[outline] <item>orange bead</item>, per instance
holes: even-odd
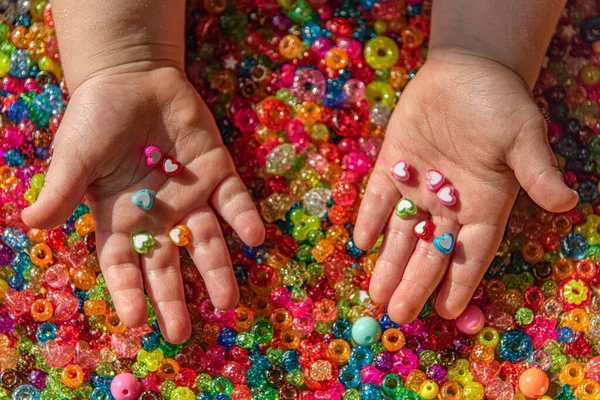
[[[240,306],[235,309],[235,314],[234,329],[238,332],[249,331],[254,323],[255,318],[254,313],[251,309],[243,306]]]
[[[401,34],[402,42],[402,46],[405,48],[412,49],[419,48],[423,44],[424,38],[423,32],[420,29],[410,25],[408,25],[402,30]]]
[[[350,355],[351,351],[350,346],[346,340],[342,339],[335,339],[331,341],[328,347],[328,352],[331,357],[338,365],[342,365],[346,363]]]
[[[281,308],[273,311],[273,313],[270,317],[270,322],[274,329],[274,330],[278,330],[283,331],[289,329],[292,325],[293,320],[291,314],[285,309]]]
[[[346,68],[349,62],[349,58],[347,53],[344,49],[334,48],[328,51],[325,56],[325,62],[328,67],[335,70]]]
[[[159,375],[162,380],[173,380],[175,376],[176,376],[180,369],[178,362],[173,359],[165,358],[160,363],[158,370]]]
[[[288,60],[292,60],[299,57],[302,52],[303,48],[303,43],[301,39],[296,36],[292,35],[286,35],[280,40],[279,45],[279,51],[282,56]]]
[[[300,341],[300,336],[296,331],[292,330],[287,330],[280,333],[281,344],[281,348],[284,350],[291,349],[295,349],[299,347]]]
[[[384,347],[387,351],[394,352],[400,350],[404,346],[405,342],[405,338],[403,332],[398,329],[394,328],[390,328],[383,332],[381,340]]]
[[[181,247],[188,245],[190,240],[190,231],[188,227],[184,225],[180,224],[172,228],[169,232],[169,236],[173,243],[178,246]]]
[[[584,379],[577,387],[574,394],[578,399],[583,400],[598,400],[600,397],[600,383],[592,379]]]
[[[524,244],[522,251],[522,255],[524,260],[530,264],[534,264],[543,260],[544,251],[543,247],[539,242],[535,241],[529,241]]]
[[[72,282],[75,287],[79,289],[87,291],[93,287],[96,283],[96,276],[92,269],[85,267],[75,269],[72,273]]]
[[[89,233],[94,231],[95,229],[94,221],[92,215],[88,213],[81,216],[75,223],[75,227],[76,231],[80,236],[84,237]]]
[[[106,305],[106,301],[101,299],[99,300],[86,300],[84,303],[84,311],[85,315],[89,316],[96,315],[103,315],[106,311],[107,306]]]
[[[38,299],[33,302],[30,309],[31,316],[37,321],[48,321],[52,316],[54,309],[50,301],[46,299]]]
[[[48,264],[52,263],[53,257],[51,248],[47,245],[43,243],[38,243],[31,248],[30,252],[30,258],[33,264],[40,267],[50,265]]]
[[[321,116],[321,109],[316,103],[312,102],[303,102],[297,112],[297,116],[303,124],[312,125],[316,123],[320,120]]]
[[[77,365],[67,365],[63,370],[61,374],[61,379],[64,385],[72,389],[79,387],[83,383],[84,377],[84,373],[81,367]]]
[[[574,274],[574,265],[572,260],[564,258],[566,259],[559,259],[553,267],[553,272],[552,276],[553,280],[560,281],[564,279],[572,277]]]
[[[12,31],[10,39],[13,44],[17,47],[21,49],[27,49],[30,40],[27,34],[28,30],[26,27],[21,25],[22,26],[18,26]]]
[[[568,384],[574,387],[578,386],[584,379],[584,368],[579,364],[574,362],[566,365],[562,370],[559,375],[559,382],[562,384]]]
[[[539,369],[535,368],[530,368],[525,371],[520,375],[519,380],[519,388],[524,395],[529,398],[537,398],[543,396],[547,392],[549,385],[549,381],[547,376],[545,372]]]

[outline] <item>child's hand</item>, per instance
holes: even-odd
[[[578,196],[564,184],[553,154],[547,142],[545,121],[522,79],[514,72],[501,64],[476,56],[460,54],[449,54],[442,59],[430,58],[402,94],[388,126],[385,142],[367,187],[354,232],[356,244],[363,249],[370,249],[387,223],[384,243],[370,285],[370,292],[374,301],[387,305],[390,316],[399,323],[407,323],[416,318],[422,307],[437,286],[442,282],[435,304],[437,312],[444,318],[455,318],[463,311],[489,265],[502,238],[504,227],[521,184],[535,202],[549,211],[564,212],[575,206]],[[456,237],[454,254],[445,255],[435,249],[431,241],[418,240],[412,230],[417,222],[427,218],[434,222],[436,237],[448,231]],[[435,193],[428,190],[425,183],[425,172],[430,169],[439,170],[456,189],[458,200],[456,205],[447,207],[439,203]],[[419,211],[418,215],[402,220],[393,213],[395,204],[401,196],[415,201]],[[405,183],[398,182],[390,175],[390,168],[400,160],[405,160],[410,164],[411,180]]]
[[[191,241],[187,247],[203,277],[215,307],[222,309],[233,307],[238,301],[238,291],[228,252],[216,214],[220,214],[234,229],[245,243],[255,246],[263,242],[264,234],[263,224],[244,185],[238,176],[209,110],[179,68],[164,67],[145,72],[99,73],[81,83],[74,92],[54,143],[54,154],[44,187],[36,203],[23,212],[23,220],[31,226],[49,228],[60,224],[67,219],[86,193],[96,224],[96,235],[100,264],[119,316],[127,326],[136,327],[146,323],[147,310],[144,294],[144,284],[156,310],[163,335],[167,340],[177,343],[187,339],[191,331],[179,266],[179,250],[167,235],[170,228],[181,223],[187,225],[191,232]],[[147,166],[143,151],[146,145],[157,146],[184,166],[183,173],[169,179],[160,169]],[[132,235],[139,232],[148,232],[154,236],[156,244],[145,256],[139,256],[132,247]],[[132,194],[141,189],[150,189],[155,196],[154,205],[149,211],[144,211],[131,203]]]

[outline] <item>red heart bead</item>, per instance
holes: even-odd
[[[166,156],[162,164],[162,171],[168,176],[173,176],[178,174],[182,172],[183,168],[181,164],[171,156]]]
[[[417,237],[424,240],[429,240],[433,237],[434,229],[435,231],[435,226],[432,221],[428,220],[421,220],[414,228],[414,232]]]

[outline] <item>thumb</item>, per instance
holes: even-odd
[[[521,125],[517,136],[507,153],[507,164],[513,169],[520,184],[532,199],[541,207],[551,212],[564,212],[570,210],[577,204],[578,198],[577,192],[571,189],[565,184],[563,176],[558,167],[557,161],[547,140],[547,124],[541,112],[535,105],[531,103],[531,109],[522,111],[528,111],[529,115]]]
[[[66,114],[55,138],[53,157],[45,179],[44,185],[36,201],[22,212],[22,219],[29,226],[38,228],[47,229],[58,226],[68,219],[73,211],[80,203],[92,179],[86,160],[90,159],[80,152],[71,144],[77,142],[71,138],[79,137],[78,131],[86,128],[84,126],[75,131]]]

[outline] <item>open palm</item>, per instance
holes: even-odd
[[[441,282],[435,304],[437,312],[444,318],[455,318],[463,311],[490,263],[502,238],[503,231],[520,184],[539,205],[550,211],[562,212],[574,207],[578,196],[566,186],[547,141],[545,121],[520,76],[500,64],[473,56],[461,55],[444,61],[431,57],[404,91],[388,125],[384,144],[364,195],[354,233],[356,244],[366,250],[372,247],[387,223],[385,238],[370,285],[370,294],[374,301],[388,305],[388,313],[396,322],[407,323],[416,318],[424,304]],[[419,240],[413,231],[416,224],[425,219],[431,220],[435,226],[435,237],[447,232],[454,235],[456,243],[453,253],[446,255],[436,249],[431,241]],[[440,171],[456,190],[458,202],[450,207],[440,204],[435,193],[426,188],[425,172],[432,169]],[[392,212],[400,197],[410,198],[418,206],[418,213],[402,220]],[[410,163],[411,180],[400,182],[392,177],[390,170],[400,159]]]
[[[188,339],[191,328],[186,306],[180,269],[178,248],[169,238],[169,229],[178,224],[186,225],[191,233],[187,248],[201,273],[215,307],[222,309],[234,307],[239,296],[227,249],[215,211],[231,225],[243,241],[251,245],[259,245],[264,240],[264,227],[250,197],[236,172],[209,110],[180,70],[165,68],[149,72],[129,73],[91,78],[75,90],[54,143],[54,154],[44,187],[37,202],[23,213],[24,220],[32,226],[50,228],[63,222],[86,194],[96,225],[96,234],[100,265],[119,316],[127,326],[136,327],[146,323],[147,310],[144,294],[144,284],[154,306],[163,334],[167,340],[178,343]],[[145,164],[144,147],[155,145],[182,164],[183,172],[173,177],[166,176],[159,167],[153,169]],[[132,236],[139,232],[151,233],[156,243],[147,254],[140,255],[132,248]],[[154,193],[154,206],[147,212],[132,204],[132,195],[143,188]]]

